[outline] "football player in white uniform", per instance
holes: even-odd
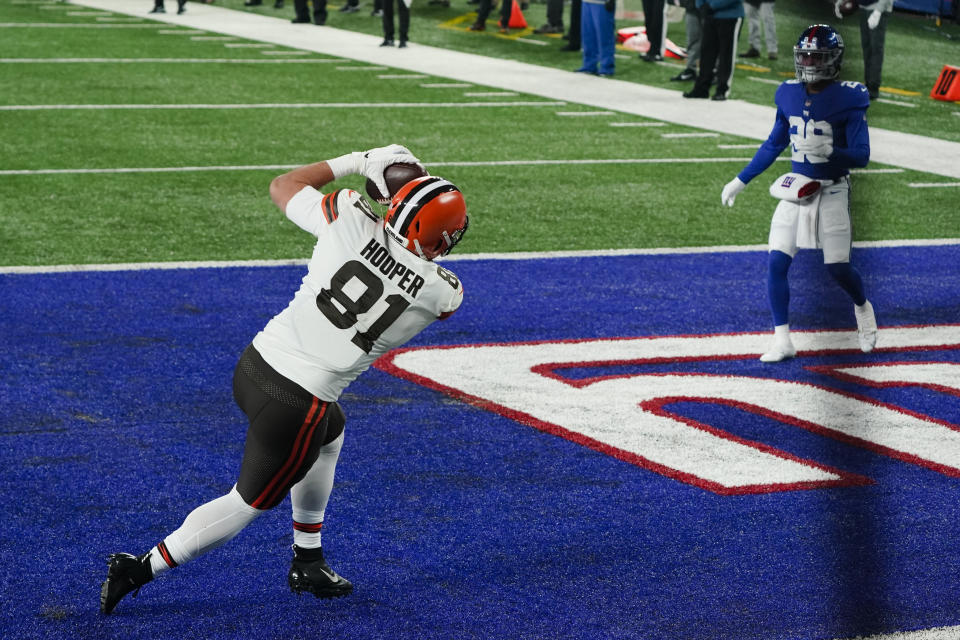
[[[870,153],[866,111],[870,103],[866,88],[858,82],[838,81],[844,50],[841,36],[831,26],[819,24],[805,28],[794,49],[797,80],[782,82],[776,93],[777,115],[772,131],[748,165],[722,190],[722,203],[729,206],[750,181],[770,166],[788,145],[792,150],[792,171],[779,177],[770,188],[771,195],[781,199],[772,218],[769,239],[768,294],[775,328],[773,346],[759,358],[765,362],[777,362],[796,356],[796,350],[790,337],[788,317],[789,295],[787,271],[798,248],[821,248],[827,271],[853,301],[860,349],[865,353],[873,350],[877,337],[877,326],[873,308],[866,297],[861,276],[850,263],[851,233],[849,168],[866,166]]]
[[[301,285],[289,305],[266,324],[243,353],[234,371],[234,399],[250,420],[237,484],[228,493],[193,510],[178,529],[140,557],[124,553],[111,554],[101,593],[101,611],[108,615],[123,597],[164,572],[229,541],[260,514],[280,503],[289,492],[292,503],[294,554],[287,581],[291,589],[325,598],[350,594],[353,584],[335,573],[323,559],[320,532],[343,439],[344,415],[337,401],[343,389],[383,353],[408,341],[432,322],[450,315],[462,304],[463,288],[456,275],[431,261],[451,251],[469,226],[463,194],[452,183],[436,176],[424,176],[408,182],[393,195],[385,220],[378,217],[360,193],[344,188],[325,195],[317,189],[345,175],[358,174],[368,177],[387,194],[383,171],[390,163],[420,163],[405,147],[392,145],[300,167],[274,179],[269,187],[272,200],[295,224],[318,238]]]

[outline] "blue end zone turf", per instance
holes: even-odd
[[[148,584],[137,599],[126,598],[109,618],[98,614],[99,587],[110,551],[144,552],[175,528],[193,507],[229,491],[239,467],[246,423],[231,399],[232,366],[253,335],[288,302],[303,273],[299,266],[0,276],[3,409],[0,453],[2,637],[14,638],[843,638],[862,634],[960,624],[959,479],[826,438],[727,406],[678,402],[671,410],[712,425],[733,424],[739,437],[774,443],[792,454],[871,478],[870,485],[726,497],[665,477],[371,368],[341,398],[347,418],[346,439],[324,530],[324,547],[332,566],[357,586],[352,597],[329,601],[295,597],[286,587],[291,537],[289,501],[261,517],[231,543]],[[434,345],[769,331],[763,252],[631,257],[450,262],[466,286],[465,305],[450,320],[435,324],[411,344]],[[882,328],[960,322],[960,274],[960,246],[858,250],[854,253]],[[816,252],[801,252],[791,269],[793,328],[853,330],[852,306],[824,271]],[[872,388],[836,380],[835,386],[960,425],[960,397],[924,388]],[[790,379],[813,378],[804,365],[915,360],[960,361],[960,325],[952,348],[930,352],[802,357],[775,370]],[[763,376],[771,371],[752,360],[713,362],[715,373]],[[572,379],[623,371],[589,368],[563,372]],[[682,371],[684,366],[666,363],[659,370]]]

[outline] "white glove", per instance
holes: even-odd
[[[406,163],[415,164],[423,168],[420,162],[405,146],[394,144],[388,146],[371,149],[365,152],[355,152],[326,161],[333,172],[335,179],[352,174],[360,174],[372,180],[383,195],[389,192],[383,176],[384,169],[391,164],[398,163]]]
[[[881,17],[881,11],[877,10],[872,11],[867,20],[868,28],[872,30],[876,28],[879,24]]]
[[[747,185],[737,177],[725,185],[722,191],[721,200],[722,204],[731,207],[733,206],[736,197]]]
[[[833,143],[829,136],[809,136],[809,137],[795,140],[794,146],[797,151],[809,157],[829,158],[833,151]]]
[[[835,0],[834,5],[834,11],[835,15],[838,19],[842,19],[844,17],[840,9],[840,6],[843,0]]]

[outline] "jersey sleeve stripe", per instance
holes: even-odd
[[[336,202],[342,190],[338,190],[327,195],[323,199],[322,204],[323,214],[328,223],[331,223],[339,217],[339,213]]]

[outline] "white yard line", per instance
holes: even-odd
[[[760,252],[768,250],[766,244],[754,245],[629,249],[562,251],[499,253],[454,254],[443,258],[437,262],[451,262],[481,260],[529,260],[598,257],[611,257],[657,255],[676,255]],[[155,262],[135,263],[25,266],[0,267],[0,274],[29,274],[116,271],[169,270],[180,269],[254,267],[300,266],[308,263],[306,257],[295,259],[214,261]],[[884,248],[926,246],[945,246],[960,245],[960,238],[954,239],[902,240],[872,242],[853,242],[854,248]],[[940,640],[932,636],[929,640]],[[918,637],[914,640],[927,640]]]
[[[467,88],[475,86],[470,83],[444,83],[421,83],[419,86],[423,88]]]
[[[748,163],[750,158],[642,158],[638,159],[584,159],[562,160],[556,159],[546,160],[542,159],[491,161],[458,161],[423,163],[427,167],[478,167],[503,166],[583,165],[632,164],[692,164],[715,163]],[[300,164],[278,165],[225,165],[166,167],[51,169],[28,169],[0,170],[0,176],[25,175],[121,174],[126,173],[171,173],[213,171],[248,171],[281,170],[285,171],[301,166]]]
[[[510,102],[473,102],[455,103],[451,102],[437,103],[314,103],[269,103],[247,104],[153,104],[47,105],[0,105],[0,111],[42,111],[75,110],[174,110],[182,109],[195,110],[204,110],[269,109],[286,108],[314,109],[407,108],[423,109],[432,108],[442,109],[449,108],[474,108],[515,106],[538,107],[545,106],[554,107],[562,103],[546,101],[512,101]]]
[[[670,139],[677,138],[693,138],[716,137],[720,134],[713,132],[695,132],[693,133],[671,133],[661,134],[661,137]]]
[[[943,183],[908,183],[907,187],[916,188],[955,188],[960,187],[960,182],[955,182],[949,183],[945,182]]]
[[[96,23],[0,23],[0,29],[7,28],[49,28],[72,29],[98,29],[121,28],[144,28],[157,29],[170,27],[168,24],[143,22],[143,23],[110,24]]]
[[[563,117],[587,117],[610,116],[619,115],[611,111],[564,111],[562,112],[556,112],[555,115]]]
[[[655,127],[666,126],[666,123],[662,122],[610,122],[608,126],[619,127]]]
[[[181,64],[186,63],[209,64],[232,64],[278,63],[301,64],[334,63],[343,61],[332,58],[315,58],[295,60],[275,60],[255,58],[69,58],[0,58],[0,64],[79,64],[96,63],[119,64],[160,64],[172,63]]]
[[[882,98],[877,98],[876,102],[904,107],[915,108],[918,106],[916,104],[904,102]]]
[[[751,81],[779,86],[782,82],[781,80],[777,80],[768,78],[757,77],[753,76],[748,76],[747,79]]]

